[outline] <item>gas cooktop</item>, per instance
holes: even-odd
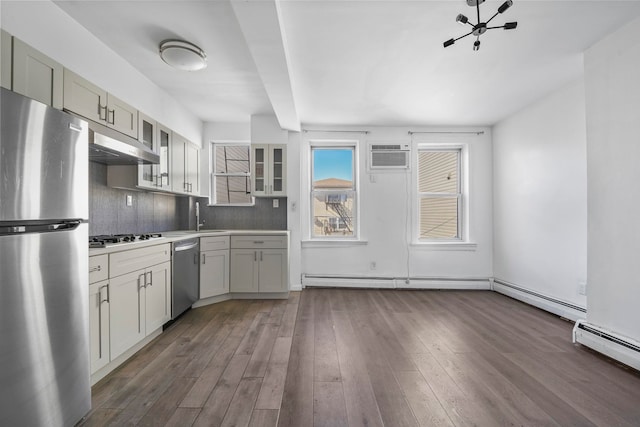
[[[113,245],[143,241],[150,240],[162,237],[162,233],[148,233],[144,234],[127,234],[105,235],[89,236],[89,248],[102,248]]]

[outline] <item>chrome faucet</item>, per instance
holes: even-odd
[[[204,219],[201,224],[200,221],[200,209],[199,202],[197,202],[195,203],[196,223],[196,232],[199,232],[202,225],[203,226],[205,222]]]

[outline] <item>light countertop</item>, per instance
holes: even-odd
[[[199,232],[192,230],[178,230],[174,231],[161,232],[162,237],[144,241],[138,241],[127,243],[114,244],[103,248],[89,248],[89,256],[94,256],[135,249],[156,245],[172,243],[172,242],[194,238],[217,236],[246,235],[289,235],[289,230],[202,230]]]

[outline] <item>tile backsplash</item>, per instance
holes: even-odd
[[[255,198],[255,206],[246,207],[232,206],[207,206],[208,198],[200,198],[177,196],[148,192],[116,189],[107,186],[107,166],[99,163],[89,162],[90,177],[89,190],[89,235],[159,232],[178,230],[195,229],[195,200],[200,203],[201,220],[206,221],[202,229],[255,230],[287,230],[287,198],[279,198],[279,208],[273,208],[273,198]],[[127,206],[127,196],[131,196],[131,206]]]
[[[188,228],[189,217],[189,198],[148,192],[115,189],[107,186],[107,166],[99,163],[89,162],[90,177],[89,190],[89,235],[112,234],[158,232]],[[131,206],[127,206],[127,195],[131,196]]]
[[[205,221],[203,228],[208,229],[241,230],[287,230],[287,198],[278,198],[279,204],[279,208],[273,208],[273,198],[255,198],[255,206],[207,206],[208,198],[199,198],[195,199],[200,203],[200,219]],[[190,224],[190,228],[195,228],[195,201],[190,218],[194,219]]]

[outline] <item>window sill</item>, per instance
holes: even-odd
[[[302,248],[323,248],[340,247],[361,246],[368,245],[368,241],[364,240],[354,240],[334,239],[330,240],[303,240],[301,243]]]
[[[256,205],[254,204],[207,204],[207,207],[253,207]]]
[[[411,247],[422,250],[441,251],[476,251],[477,247],[477,243],[473,242],[414,242],[410,244]]]

